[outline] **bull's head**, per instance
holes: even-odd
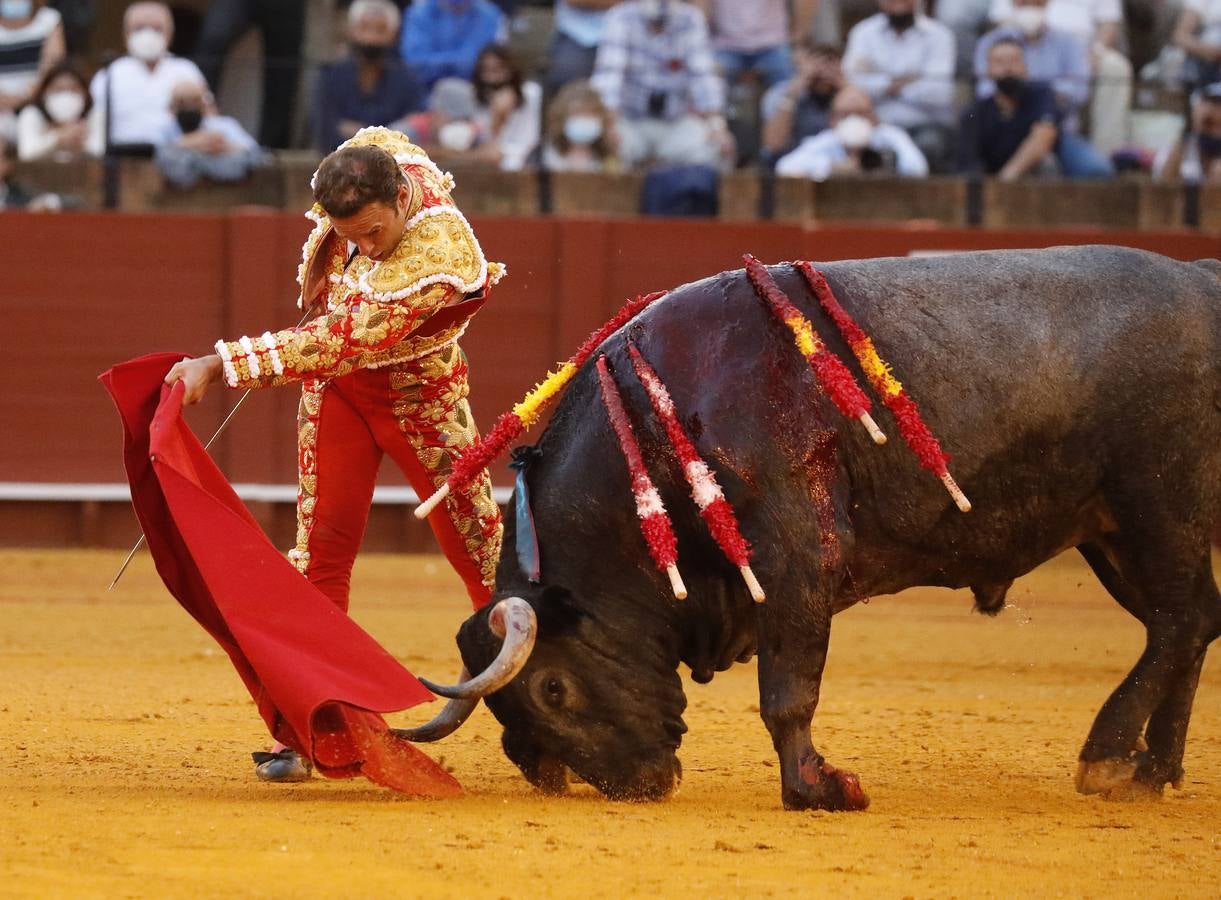
[[[663,638],[654,638],[639,622],[605,621],[578,606],[565,588],[547,587],[521,591],[529,600],[515,597],[484,608],[465,622],[457,638],[465,666],[470,671],[493,672],[506,654],[499,640],[501,611],[510,603],[518,616],[537,623],[537,641],[522,668],[507,680],[500,676],[487,680],[479,692],[504,728],[503,750],[534,786],[556,794],[566,789],[568,769],[610,798],[649,800],[665,797],[675,790],[682,772],[676,753],[686,728],[681,718],[686,703],[677,671],[677,651]],[[460,693],[442,688],[436,692],[456,698]]]

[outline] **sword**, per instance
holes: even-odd
[[[254,389],[252,388],[245,391],[204,446],[205,452],[223,434],[233,417],[243,405]],[[106,591],[112,591],[125,572],[135,555],[145,543],[146,536],[142,533],[120,567]],[[295,327],[300,328],[313,313],[315,307],[312,305]]]

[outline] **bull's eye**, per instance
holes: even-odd
[[[566,703],[568,691],[564,681],[559,675],[552,673],[541,673],[534,682],[534,691],[540,702],[552,707],[561,707]]]

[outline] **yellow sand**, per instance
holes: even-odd
[[[104,593],[121,553],[4,551],[0,564],[0,896],[404,896],[504,897],[661,895],[687,898],[709,896],[1217,896],[1221,891],[1221,666],[1217,647],[1204,671],[1188,746],[1186,784],[1159,803],[1119,804],[1078,796],[1072,786],[1076,754],[1096,710],[1140,652],[1143,630],[1111,601],[1075,557],[1065,557],[1018,583],[999,621],[972,614],[967,593],[923,589],[858,607],[837,618],[814,741],[834,764],[856,771],[874,803],[866,814],[796,814],[780,810],[776,762],[758,715],[754,665],[741,666],[705,687],[690,685],[684,785],[674,800],[653,806],[606,802],[583,787],[568,799],[543,799],[532,792],[499,750],[499,727],[485,710],[433,752],[446,758],[469,792],[458,801],[414,802],[360,780],[287,786],[256,783],[247,753],[266,745],[261,722],[226,658],[169,597],[142,555],[114,595]],[[353,607],[358,620],[417,673],[449,679],[458,667],[451,636],[467,612],[458,583],[439,560],[427,557],[366,557],[358,565]],[[430,709],[395,716],[396,724],[422,720]]]

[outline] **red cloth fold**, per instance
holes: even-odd
[[[164,386],[163,377],[182,354],[154,354],[115,366],[99,377],[117,406],[124,427],[124,460],[135,510],[159,574],[174,597],[227,652],[274,738],[310,757],[321,774],[334,778],[362,776],[403,793],[429,797],[450,797],[462,793],[457,781],[424,753],[392,734],[379,713],[405,709],[433,698],[429,691],[358,625],[312,585],[272,545],[181,416],[182,385]]]

